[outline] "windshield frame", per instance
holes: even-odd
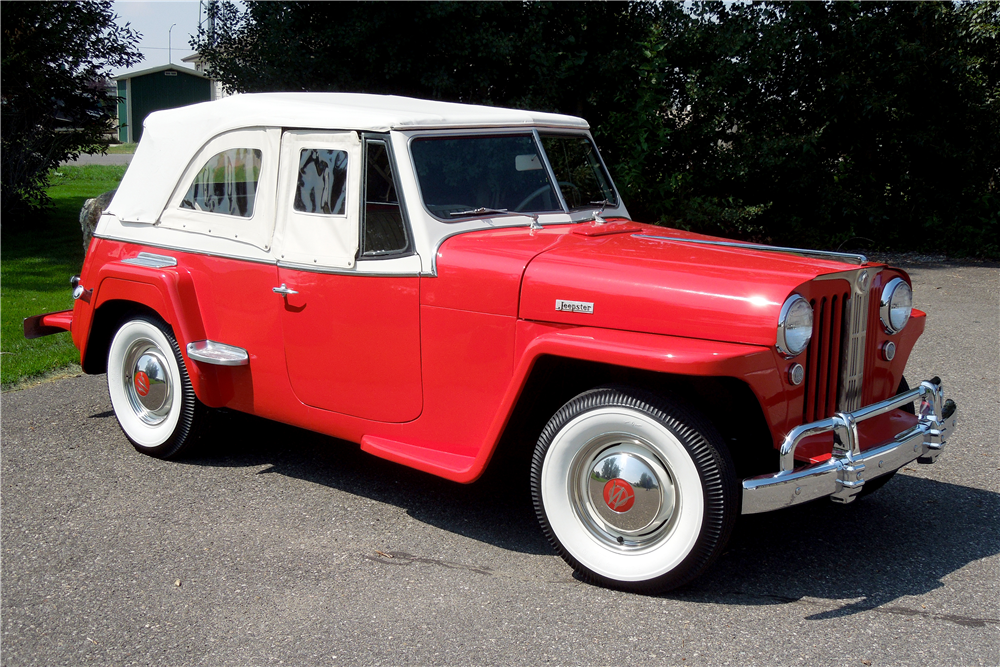
[[[589,142],[596,156],[599,165],[615,199],[607,201],[606,207],[613,209],[620,207],[622,203],[620,195],[600,152],[590,132],[583,132],[559,128],[534,128],[534,132],[538,145],[542,147],[542,153],[545,157],[546,166],[552,179],[556,186],[566,211],[571,214],[600,210],[600,206],[596,204],[574,208],[570,208],[562,196],[562,189],[558,184],[548,153],[544,149],[540,134],[583,137]]]
[[[598,210],[599,206],[570,209],[567,204],[560,188],[548,156],[541,142],[540,132],[585,138],[592,145],[601,168],[615,196],[615,202],[609,202],[609,207],[620,207],[621,199],[599,151],[589,131],[570,128],[527,126],[529,127],[511,127],[457,128],[453,130],[432,130],[415,132],[407,136],[406,143],[411,173],[425,213],[440,222],[451,225],[464,222],[499,217],[510,217],[567,216],[566,222],[578,222],[572,217]],[[505,213],[488,213],[456,217],[443,217],[430,210],[425,201],[413,153],[413,143],[417,140],[429,137],[440,138],[454,138],[504,135],[531,136],[537,152],[541,157],[546,175],[554,191],[561,210],[555,211],[509,211]]]

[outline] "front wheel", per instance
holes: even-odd
[[[143,315],[124,321],[115,334],[108,351],[107,378],[111,402],[121,429],[137,451],[159,458],[167,458],[178,453],[193,440],[206,410],[195,396],[179,347],[169,328],[161,320]]]
[[[558,410],[542,432],[533,459],[531,481],[535,510],[544,532],[559,554],[586,580],[621,589],[647,593],[663,592],[694,580],[722,551],[738,515],[738,486],[732,462],[715,428],[701,417],[656,395],[626,387],[605,387],[582,393]]]

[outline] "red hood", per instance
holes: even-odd
[[[582,228],[535,256],[528,265],[522,281],[519,316],[525,319],[770,346],[775,343],[776,329],[781,303],[798,287],[820,275],[846,271],[856,267],[831,260],[804,258],[784,253],[679,242],[649,237],[711,238],[677,230],[629,224],[619,233],[588,237]],[[557,299],[593,304],[593,313],[556,311]]]

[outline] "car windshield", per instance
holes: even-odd
[[[540,134],[541,141],[565,201],[570,210],[593,208],[597,204],[606,201],[609,206],[618,206],[617,198],[609,177],[604,169],[595,146],[587,137],[578,135],[552,134]]]
[[[411,150],[424,204],[430,212],[442,219],[455,220],[494,213],[513,212],[562,212],[562,205],[545,168],[533,135],[519,135],[444,137],[419,137],[412,142]]]

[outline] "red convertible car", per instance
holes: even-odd
[[[690,582],[719,555],[739,515],[771,511],[824,497],[843,504],[878,488],[910,461],[934,462],[955,426],[955,408],[937,378],[907,384],[903,369],[926,318],[911,306],[911,283],[904,272],[858,255],[739,243],[632,221],[582,118],[367,94],[249,94],[152,114],[119,190],[100,220],[80,275],[72,279],[74,308],[25,320],[28,338],[69,330],[87,373],[106,373],[111,401],[124,434],[140,452],[166,459],[193,442],[214,407],[242,411],[358,443],[365,452],[459,482],[474,482],[500,448],[534,448],[529,476],[538,519],[556,551],[587,580],[633,591],[661,591]]]

